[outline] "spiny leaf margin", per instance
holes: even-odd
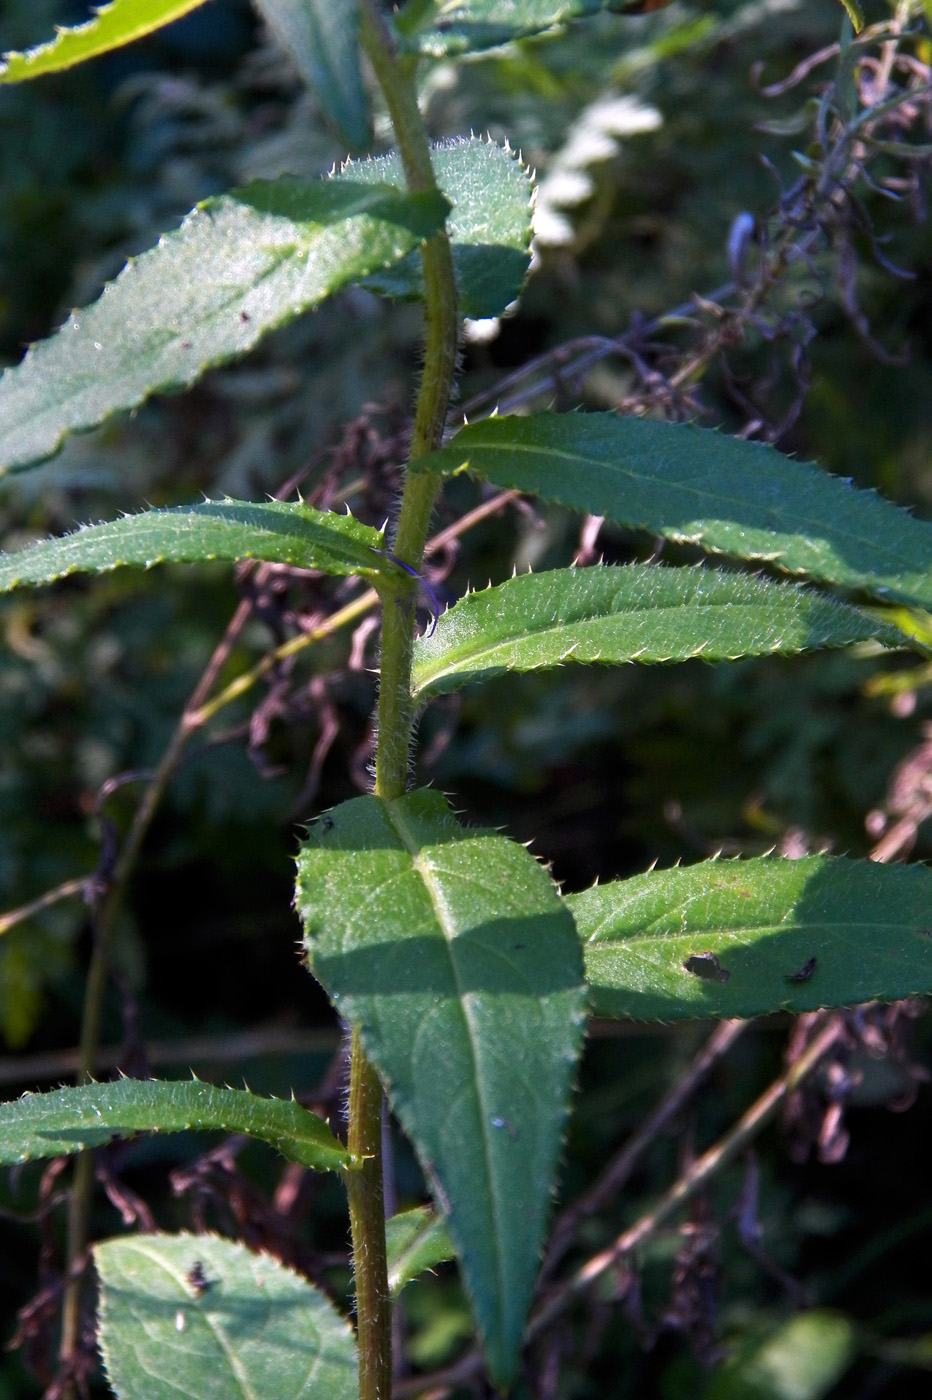
[[[178,1400],[182,1396],[216,1400],[353,1400],[357,1393],[357,1357],[350,1325],[316,1287],[274,1258],[212,1234],[128,1235],[97,1244],[92,1252],[101,1284],[100,1339],[105,1369],[114,1392],[122,1400]]]
[[[104,573],[129,564],[148,568],[162,562],[195,563],[218,559],[232,561],[255,559],[318,570],[337,576],[373,576],[380,570],[376,555],[383,543],[382,533],[348,515],[319,511],[301,502],[244,502],[228,500],[146,511],[103,523],[85,526],[64,537],[45,539],[0,557],[0,593],[24,584],[44,585],[78,572]]]
[[[683,568],[633,563],[624,567],[598,566],[521,575],[486,590],[469,593],[438,619],[434,630],[416,640],[411,687],[416,697],[438,694],[509,671],[528,671],[572,663],[616,664],[674,662],[698,657],[710,661],[848,645],[876,638],[892,648],[905,645],[904,634],[875,617],[800,587],[701,567]]]
[[[603,1016],[665,1021],[693,1017],[744,1018],[786,1010],[795,1014],[830,1007],[932,994],[932,870],[920,865],[883,865],[872,861],[814,855],[795,860],[773,857],[711,861],[645,874],[566,896],[582,943],[592,1011]],[[694,958],[692,972],[684,964]]]
[[[50,338],[32,346],[21,363],[0,375],[0,474],[32,465],[56,453],[67,433],[94,428],[118,412],[137,407],[154,394],[189,387],[208,370],[249,352],[262,337],[321,303],[329,295],[404,256],[443,224],[449,204],[438,192],[409,193],[390,186],[284,177],[274,181],[260,181],[203,202],[153,248],[130,262],[93,304],[76,313]]]
[[[71,28],[57,27],[56,37],[25,52],[5,53],[0,64],[0,83],[19,82],[66,69],[128,44],[169,24],[204,4],[207,0],[111,0],[110,4],[101,5],[92,19]]]
[[[584,994],[580,953],[572,923],[547,874],[525,848],[496,833],[460,826],[441,794],[420,789],[392,802],[370,796],[343,803],[312,824],[299,855],[296,904],[304,926],[310,967],[342,1015],[355,1026],[431,1182],[451,1233],[493,1376],[502,1387],[513,1376],[535,1277],[582,1031]]]
[[[321,1119],[292,1100],[265,1099],[248,1091],[216,1087],[195,1079],[188,1081],[122,1080],[61,1089],[46,1093],[31,1093],[0,1105],[0,1165],[15,1165],[26,1161],[70,1154],[144,1132],[176,1132],[190,1130],[214,1130],[248,1134],[270,1144],[289,1160],[316,1170],[352,1169],[354,1160]]]
[[[602,412],[495,416],[463,427],[444,447],[412,464],[412,468],[451,475],[460,470],[559,504],[719,554],[771,563],[784,571],[871,594],[878,598],[932,608],[932,524],[809,463],[785,457],[768,445],[734,438],[711,429]]]
[[[447,225],[456,277],[459,314],[475,319],[499,316],[518,297],[530,266],[532,176],[517,154],[506,144],[471,136],[451,139],[431,146],[431,158],[439,187],[452,206]],[[376,293],[391,297],[408,298],[423,297],[423,276],[419,256],[412,252],[391,267],[366,278],[363,285]],[[387,155],[348,161],[333,178],[404,186],[404,171],[397,151]]]

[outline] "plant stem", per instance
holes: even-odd
[[[354,1028],[351,1055],[349,1110],[349,1149],[367,1156],[366,1166],[347,1180],[356,1286],[360,1400],[389,1400],[392,1382],[391,1317],[385,1254],[383,1187],[381,1151],[381,1092],[376,1074],[366,1058],[358,1032]],[[411,679],[417,580],[408,576],[387,582],[381,590],[383,604],[375,794],[387,801],[402,796],[407,788],[409,752],[414,715]],[[417,400],[410,449],[414,459],[440,445],[455,373],[457,340],[456,290],[449,236],[443,231],[422,243],[421,255],[425,292],[424,367]],[[416,61],[398,54],[390,33],[373,0],[362,0],[359,37],[387,102],[409,190],[436,191],[428,138],[418,106],[415,81]],[[407,472],[393,542],[394,554],[416,571],[420,567],[440,477]]]
[[[358,1029],[352,1030],[347,1148],[354,1154],[365,1159],[362,1168],[344,1174],[349,1204],[355,1286],[359,1364],[359,1400],[389,1400],[392,1385],[391,1300],[388,1290],[381,1143],[381,1083],[362,1049]]]

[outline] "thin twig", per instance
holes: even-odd
[[[526,1335],[528,1341],[536,1336],[580,1294],[586,1291],[611,1268],[641,1245],[663,1225],[719,1171],[739,1154],[772,1118],[787,1095],[810,1073],[844,1033],[844,1024],[841,1015],[831,1015],[822,1030],[782,1075],[773,1081],[731,1129],[693,1163],[675,1182],[652,1210],[646,1213],[607,1248],[589,1260],[542,1305],[530,1320]]]
[[[726,1165],[742,1152],[751,1140],[768,1124],[785,1098],[809,1075],[844,1033],[843,1017],[835,1014],[828,1019],[825,1026],[788,1069],[772,1083],[727,1133],[684,1172],[651,1210],[646,1212],[607,1248],[593,1257],[565,1282],[555,1288],[548,1299],[532,1314],[524,1340],[532,1341],[578,1298],[596,1284],[604,1274],[643,1244]],[[395,1385],[394,1400],[443,1400],[452,1390],[483,1374],[484,1360],[480,1349],[473,1349],[452,1366],[425,1376],[408,1378]]]
[[[548,1279],[569,1248],[580,1225],[598,1211],[620,1191],[646,1150],[670,1120],[676,1116],[717,1062],[747,1029],[748,1021],[731,1020],[719,1023],[688,1067],[632,1137],[616,1155],[588,1191],[565,1210],[556,1221],[543,1265],[538,1288]]]

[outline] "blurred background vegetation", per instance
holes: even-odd
[[[533,273],[515,314],[466,334],[460,394],[508,398],[506,375],[577,337],[615,337],[729,281],[728,232],[743,211],[762,222],[795,176],[828,62],[786,92],[765,92],[840,34],[837,0],[680,0],[654,15],[602,18],[424,75],[428,117],[438,138],[472,130],[508,140],[539,173],[538,242]],[[898,659],[832,654],[720,666],[568,671],[493,683],[438,703],[423,719],[417,777],[452,793],[466,816],[529,841],[568,889],[707,854],[812,849],[867,854],[899,764],[920,785],[930,689]],[[776,1129],[759,1143],[757,1211],[748,1206],[748,1162],[724,1172],[687,1231],[661,1234],[640,1259],[640,1294],[619,1275],[559,1328],[527,1393],[548,1396],[792,1400],[927,1396],[932,1366],[928,1091],[911,1092],[931,1061],[932,1021],[912,1007],[900,1057],[854,1052],[846,1087],[848,1150],[833,1164]],[[338,1026],[298,959],[291,896],[297,824],[365,786],[375,653],[372,631],[358,625],[280,664],[198,730],[155,818],[119,928],[104,1040],[127,1071],[185,1074],[302,1095],[339,1113]],[[216,0],[150,40],[66,75],[0,91],[0,364],[10,364],[202,198],[259,175],[324,172],[346,154],[244,0]],[[351,596],[352,584],[219,568],[126,573],[13,596],[0,605],[0,912],[106,868],[146,780],[241,598],[254,604],[221,672],[227,681]],[[417,363],[418,313],[354,290],[270,341],[246,361],[68,445],[56,461],[0,485],[2,547],[140,507],[221,494],[260,498],[295,482],[316,503],[342,502],[379,525],[391,509]],[[901,278],[873,259],[866,231],[857,232],[858,292],[874,344],[813,270],[805,323],[774,339],[752,334],[685,380],[705,421],[776,440],[778,446],[932,514],[932,262],[927,169],[899,205],[866,191],[865,205]],[[94,1225],[103,1236],[151,1213],[160,1228],[220,1228],[274,1248],[338,1291],[346,1286],[344,1211],[337,1183],[303,1180],[257,1147],[217,1146],[193,1136],[121,1147]],[[0,935],[0,1070],[7,1095],[68,1080],[78,1035],[89,935],[87,908],[63,898]],[[39,1212],[65,1181],[30,1168],[0,1181],[0,1344],[0,1400],[39,1395],[51,1376],[62,1211]],[[690,1059],[708,1027],[599,1027],[590,1040],[564,1172],[563,1199],[578,1195]],[[603,1247],[778,1071],[789,1028],[777,1020],[752,1026],[672,1133],[659,1135],[622,1199],[584,1226],[573,1258]],[[651,556],[655,541],[509,505],[435,555],[436,587],[449,593],[593,551],[615,562]],[[427,1371],[453,1361],[470,1339],[468,1316],[452,1268],[404,1294],[411,1363]],[[528,402],[609,407],[646,388],[637,357],[613,356],[566,383],[550,363],[517,388]],[[90,11],[66,0],[2,0],[0,51],[32,44]],[[423,1186],[409,1149],[397,1141],[392,1185],[399,1206],[422,1200]],[[437,516],[443,529],[484,499],[474,484],[455,482]],[[664,326],[665,345],[685,356],[691,321]],[[665,393],[664,351],[645,357]],[[868,22],[890,17],[885,0],[871,0]],[[929,837],[919,828],[912,855],[929,858]],[[265,1035],[263,1054],[237,1037]],[[929,65],[928,37],[913,50]]]

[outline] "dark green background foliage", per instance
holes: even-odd
[[[895,707],[871,682],[910,663],[830,653],[711,666],[560,670],[469,688],[435,702],[421,724],[417,780],[454,793],[467,818],[529,841],[568,889],[717,851],[759,853],[796,831],[807,848],[866,854],[865,815],[882,803],[893,770],[919,742],[932,695]],[[777,192],[761,154],[789,181],[795,141],[754,129],[802,110],[807,87],[768,101],[749,77],[755,61],[771,82],[838,33],[835,0],[801,0],[797,6],[698,2],[635,21],[602,17],[457,67],[429,69],[428,117],[435,136],[487,131],[522,151],[550,193],[570,176],[590,181],[584,199],[565,208],[566,242],[545,247],[518,309],[490,342],[468,341],[463,350],[463,402],[536,354],[577,335],[620,333],[638,309],[649,318],[727,279],[726,230],[738,211],[765,212]],[[269,1026],[319,1035],[265,1058],[191,1056],[161,1073],[197,1073],[271,1093],[312,1092],[338,1039],[332,1014],[298,962],[291,898],[297,825],[365,785],[373,651],[351,668],[344,638],[308,650],[288,671],[219,714],[176,777],[145,852],[116,945],[124,999],[135,1003],[143,1036],[156,1040]],[[0,91],[0,363],[10,363],[201,198],[257,176],[325,171],[345,154],[244,5],[220,0],[150,41],[60,77]],[[643,1260],[643,1334],[671,1322],[648,1351],[609,1288],[568,1322],[559,1397],[759,1395],[748,1378],[703,1369],[710,1352],[732,1344],[739,1359],[790,1313],[795,1278],[808,1301],[843,1318],[837,1376],[804,1395],[906,1397],[927,1393],[932,1313],[927,1256],[929,1093],[900,1117],[887,1109],[910,1085],[901,1066],[861,1056],[844,1161],[794,1163],[776,1131],[760,1144],[762,1258],[742,1247],[729,1214],[743,1169],[726,1171],[700,1209],[723,1225],[715,1343],[694,1324],[692,1350],[673,1324],[685,1301],[671,1296],[672,1236],[651,1245]],[[394,502],[399,434],[416,372],[417,311],[355,290],[268,341],[246,361],[68,444],[56,461],[1,487],[3,547],[135,508],[230,494],[259,500],[306,467],[303,491],[316,505],[349,500],[360,519],[380,526]],[[119,787],[97,811],[103,782],[153,765],[240,596],[231,569],[215,567],[75,580],[0,602],[0,911],[96,868],[110,823],[125,824],[136,787]],[[886,255],[916,274],[901,282],[865,262],[861,293],[876,338],[893,352],[911,348],[906,365],[879,363],[829,297],[813,308],[812,391],[779,447],[932,513],[932,239],[903,209],[874,202]],[[238,1156],[235,1175],[201,1168],[199,1189],[166,1193],[164,1164],[195,1160],[205,1142],[153,1138],[120,1148],[121,1176],[150,1203],[159,1227],[245,1228],[339,1288],[344,1225],[339,1186],[327,1177],[302,1186],[285,1231],[280,1161],[254,1145]],[[0,1025],[8,1094],[67,1078],[67,1068],[17,1070],[11,1057],[68,1048],[77,1040],[87,932],[80,901],[62,903],[0,938]],[[615,1025],[590,1040],[566,1158],[563,1195],[578,1194],[660,1094],[707,1031]],[[583,1248],[605,1244],[672,1173],[685,1150],[723,1130],[778,1068],[785,1026],[753,1026],[702,1096],[684,1136],[660,1137],[618,1211],[585,1227]],[[545,510],[506,513],[466,535],[442,585],[450,594],[573,557],[580,520]],[[35,1210],[38,1167],[0,1184],[1,1340],[37,1286]],[[468,1337],[469,1319],[452,1270],[410,1286],[404,1309],[414,1363],[428,1369],[453,1359]],[[342,584],[325,579],[271,589],[228,663],[230,677],[290,633],[289,615],[332,606]],[[55,0],[4,0],[0,50],[23,46],[87,11]],[[754,339],[732,357],[732,375],[779,421],[795,391],[787,372],[768,389],[769,347]],[[585,112],[624,93],[635,135],[604,138],[598,156],[567,135]],[[43,1369],[41,1328],[23,1352],[0,1359],[0,1400],[38,1394],[22,1355]],[[629,368],[607,359],[586,381],[581,400],[603,409],[632,391]],[[746,415],[714,364],[701,388],[711,421],[739,428]],[[655,542],[606,527],[597,548],[613,564],[650,557]],[[411,1151],[399,1140],[394,1170],[399,1206],[422,1198]],[[440,525],[481,499],[478,485],[458,480],[448,489]],[[125,1030],[116,996],[108,1005],[105,1041],[117,1045]],[[929,1063],[930,1021],[912,1023],[913,1054]],[[331,718],[337,734],[313,783],[314,750]],[[102,1203],[95,1226],[102,1236],[122,1229],[116,1209]],[[538,406],[560,400],[561,386],[548,383]],[[913,854],[932,855],[922,831]]]

